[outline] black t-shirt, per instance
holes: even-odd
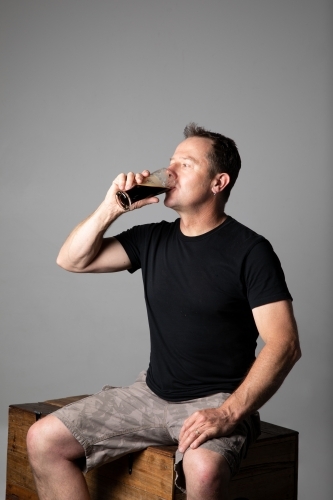
[[[147,384],[152,391],[165,400],[172,401],[190,400],[219,392],[232,392],[241,382],[254,360],[258,333],[253,317],[252,308],[280,300],[291,299],[280,263],[269,242],[263,237],[228,216],[224,223],[211,231],[195,237],[188,237],[181,232],[179,219],[172,223],[165,222],[136,226],[122,233],[116,237],[124,248],[132,264],[131,273],[141,268],[151,337],[150,363],[147,373]]]

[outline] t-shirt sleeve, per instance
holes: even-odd
[[[292,300],[292,297],[288,289],[280,261],[273,249],[271,245],[267,240],[264,239],[252,247],[245,260],[244,269],[244,274],[248,300],[251,308],[282,300]]]
[[[133,273],[141,268],[141,243],[144,239],[144,226],[135,226],[115,236],[115,238],[120,242],[127,254],[132,266],[128,271],[131,273]]]

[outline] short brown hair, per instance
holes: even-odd
[[[227,173],[230,178],[230,182],[223,191],[225,203],[228,200],[230,192],[236,181],[241,167],[241,159],[235,142],[231,139],[221,134],[209,131],[193,122],[187,125],[184,130],[184,135],[186,139],[190,137],[201,137],[211,139],[213,142],[212,149],[209,155],[210,167],[211,175],[214,176],[219,173]]]

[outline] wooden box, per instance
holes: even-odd
[[[297,500],[298,448],[298,432],[264,422],[261,422],[262,433],[257,442],[251,446],[246,457],[243,461],[239,473],[232,479],[230,487],[230,500],[241,497],[250,500]],[[174,463],[175,445],[165,447],[150,447],[143,451],[126,456],[92,471],[85,475],[92,500],[185,500],[187,496],[174,486]],[[38,500],[32,475],[27,457],[26,444],[26,437],[29,427],[37,420],[51,413],[61,406],[86,396],[80,396],[37,403],[10,405],[9,413],[6,500]]]

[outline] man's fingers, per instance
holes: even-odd
[[[126,181],[126,174],[122,173],[121,173],[114,179],[113,184],[114,185],[116,185],[120,190],[124,190],[125,189]]]
[[[200,434],[189,446],[192,450],[193,449],[199,448],[198,447],[209,439],[210,439],[209,434],[205,431],[201,433]]]
[[[124,191],[128,190],[134,185],[132,184],[136,184],[135,179],[135,174],[133,172],[129,172],[126,177],[126,181]]]
[[[179,449],[182,453],[189,447],[193,445],[198,446],[203,442],[207,440],[205,427],[204,426],[205,422],[200,413],[196,412],[187,419],[184,423],[180,432],[179,439]]]
[[[114,182],[118,187],[121,190],[128,190],[136,184],[141,184],[145,178],[149,176],[150,174],[149,170],[144,170],[140,173],[128,172],[127,174],[123,173],[119,174],[114,181]]]
[[[146,169],[141,172],[141,173],[143,177],[148,177],[150,175],[150,171]]]
[[[197,411],[194,413],[184,421],[184,422],[179,435],[179,440],[181,440],[187,432],[195,431],[197,427],[201,426],[202,425],[201,418],[201,412]]]
[[[146,198],[137,202],[136,202],[131,205],[130,210],[133,210],[141,208],[146,205],[150,204],[159,203],[159,199],[156,197],[152,197],[150,198]]]
[[[191,429],[183,435],[183,438],[179,442],[179,451],[183,453],[190,447],[190,448],[194,449],[198,447],[203,443],[209,439],[214,436],[214,429],[210,429],[205,427],[199,427],[194,429]]]
[[[137,184],[141,184],[145,179],[147,177],[151,174],[150,173],[148,170],[144,170],[144,171],[140,173],[136,173],[135,176],[135,181]]]
[[[184,452],[190,447],[194,449],[196,448],[206,441],[213,438],[228,434],[230,430],[226,424],[224,413],[217,409],[203,409],[205,410],[200,410],[191,415],[188,419],[185,420],[179,435],[179,451]]]

